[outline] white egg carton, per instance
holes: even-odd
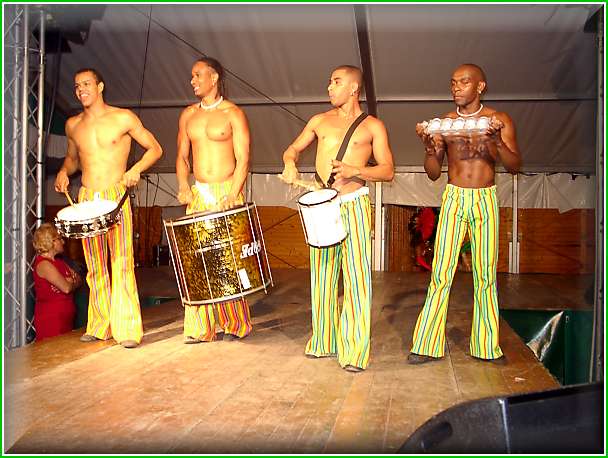
[[[434,118],[423,123],[428,134],[435,134],[439,133],[443,135],[480,132],[486,130],[490,124],[490,118],[484,116],[479,117],[473,117],[465,118],[461,117],[455,118]]]

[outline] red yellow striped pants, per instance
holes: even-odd
[[[122,216],[119,223],[115,225],[106,233],[93,238],[82,238],[85,259],[88,270],[86,279],[90,290],[88,310],[88,319],[86,333],[101,339],[108,339],[112,336],[118,343],[128,340],[142,341],[143,331],[139,299],[134,270],[133,243],[133,227],[132,214],[129,199],[127,199],[122,208]],[[80,203],[98,198],[118,202],[126,191],[125,187],[117,184],[103,191],[94,191],[81,186],[78,199]],[[108,247],[110,252],[111,270],[111,279],[108,269],[108,260],[107,255]]]
[[[305,353],[319,357],[337,354],[339,364],[343,367],[350,365],[365,369],[368,363],[370,347],[371,306],[372,294],[371,271],[371,208],[369,196],[364,193],[368,189],[362,187],[360,191],[342,196],[341,213],[343,223],[348,235],[341,244],[325,248],[310,247],[312,322],[312,335],[306,346]],[[341,267],[343,269],[344,299],[341,308],[338,303],[338,282]]]
[[[424,306],[417,320],[413,336],[412,353],[437,357],[443,357],[445,350],[445,329],[450,288],[457,268],[461,245],[467,230],[470,237],[474,286],[474,301],[472,326],[470,340],[470,352],[472,356],[484,359],[495,359],[503,355],[499,345],[499,315],[496,282],[496,272],[498,252],[498,235],[499,211],[495,186],[478,189],[461,188],[448,183],[443,195],[434,248],[431,279]]]
[[[184,336],[212,342],[215,338],[215,323],[214,306],[218,313],[218,323],[225,333],[243,337],[249,334],[252,329],[249,307],[245,298],[221,302],[209,305],[194,306],[190,305],[185,305],[184,330]],[[192,188],[194,199],[188,206],[186,210],[187,214],[204,211],[213,208],[219,201],[223,197],[229,193],[231,186],[231,181],[219,183],[196,183]],[[240,194],[238,204],[242,204],[245,198]]]

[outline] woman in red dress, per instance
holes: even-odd
[[[64,251],[64,241],[52,224],[44,223],[34,232],[33,243],[37,255],[34,261],[33,273],[36,298],[34,317],[34,323],[37,341],[71,331],[76,313],[76,308],[73,297],[73,292],[81,283],[81,278],[61,259],[55,257]]]

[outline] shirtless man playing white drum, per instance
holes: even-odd
[[[68,191],[69,177],[80,168],[82,173],[78,202],[101,199],[119,202],[129,186],[137,185],[141,173],[157,161],[162,155],[161,146],[150,132],[146,130],[137,116],[129,110],[107,105],[103,100],[104,80],[96,69],[87,68],[76,71],[74,81],[75,93],[83,108],[83,112],[68,119],[65,129],[68,143],[67,152],[64,162],[56,177],[55,190],[62,193]],[[105,234],[83,239],[83,248],[88,271],[87,280],[90,290],[86,333],[79,339],[84,342],[113,338],[125,348],[134,348],[141,342],[143,331],[134,267],[132,232],[132,214],[128,198],[122,207],[122,220]],[[127,171],[127,165],[132,138],[145,150],[141,159]],[[107,265],[107,249],[109,245],[112,267],[111,280]]]
[[[177,144],[176,172],[179,186],[178,200],[183,204],[187,204],[186,214],[208,210],[222,210],[245,203],[242,191],[247,176],[249,163],[249,128],[244,112],[232,102],[224,98],[224,71],[222,65],[214,58],[202,57],[193,64],[191,83],[195,95],[200,101],[184,109],[180,117]],[[213,308],[217,307],[219,325],[224,331],[224,341],[246,337],[252,329],[248,303],[245,298],[213,304],[197,306],[189,305],[185,307],[184,330],[184,343],[191,344],[215,340],[215,317]],[[195,186],[189,187],[190,163],[190,151],[192,151],[192,171],[196,181]]]
[[[284,167],[282,178],[289,183],[296,181],[298,174],[296,163],[300,153],[317,139],[316,168],[318,177],[339,192],[341,216],[348,235],[340,244],[324,248],[310,247],[312,314],[312,336],[306,345],[305,354],[311,357],[325,357],[337,355],[340,366],[349,371],[358,372],[366,368],[369,360],[372,292],[371,287],[371,208],[368,188],[364,186],[366,181],[391,181],[394,174],[393,158],[384,124],[376,118],[368,115],[354,131],[342,160],[335,159],[349,126],[362,114],[359,99],[363,80],[361,70],[356,67],[346,65],[335,68],[329,81],[328,92],[333,109],[313,116],[300,134],[283,154]],[[340,266],[343,270],[344,288],[344,304],[338,308],[338,281]],[[367,166],[372,155],[377,165]]]

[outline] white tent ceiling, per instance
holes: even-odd
[[[156,169],[168,171],[173,170],[178,116],[183,107],[196,101],[189,84],[191,64],[201,53],[218,58],[228,71],[227,84],[229,97],[246,110],[252,133],[252,162],[254,171],[279,171],[282,167],[281,155],[312,114],[328,109],[326,86],[331,70],[339,64],[362,65],[353,5],[288,4],[240,5],[147,5],[108,5],[101,19],[93,21],[84,45],[71,44],[72,52],[61,55],[58,98],[73,111],[79,109],[71,91],[74,71],[82,67],[96,67],[106,78],[107,102],[132,108],[163,145],[165,155]],[[484,67],[488,80],[487,104],[508,112],[516,123],[526,171],[593,172],[595,168],[597,99],[597,57],[596,34],[582,31],[587,19],[602,6],[595,4],[545,5],[369,5],[365,5],[374,87],[378,104],[378,116],[386,123],[397,166],[422,166],[422,148],[413,130],[416,122],[440,115],[450,109],[449,76],[458,64],[471,61]],[[72,5],[50,12],[69,25],[69,15],[85,16],[88,5]],[[47,80],[52,81],[54,59],[50,59]],[[313,153],[303,159],[303,164],[313,165]]]

